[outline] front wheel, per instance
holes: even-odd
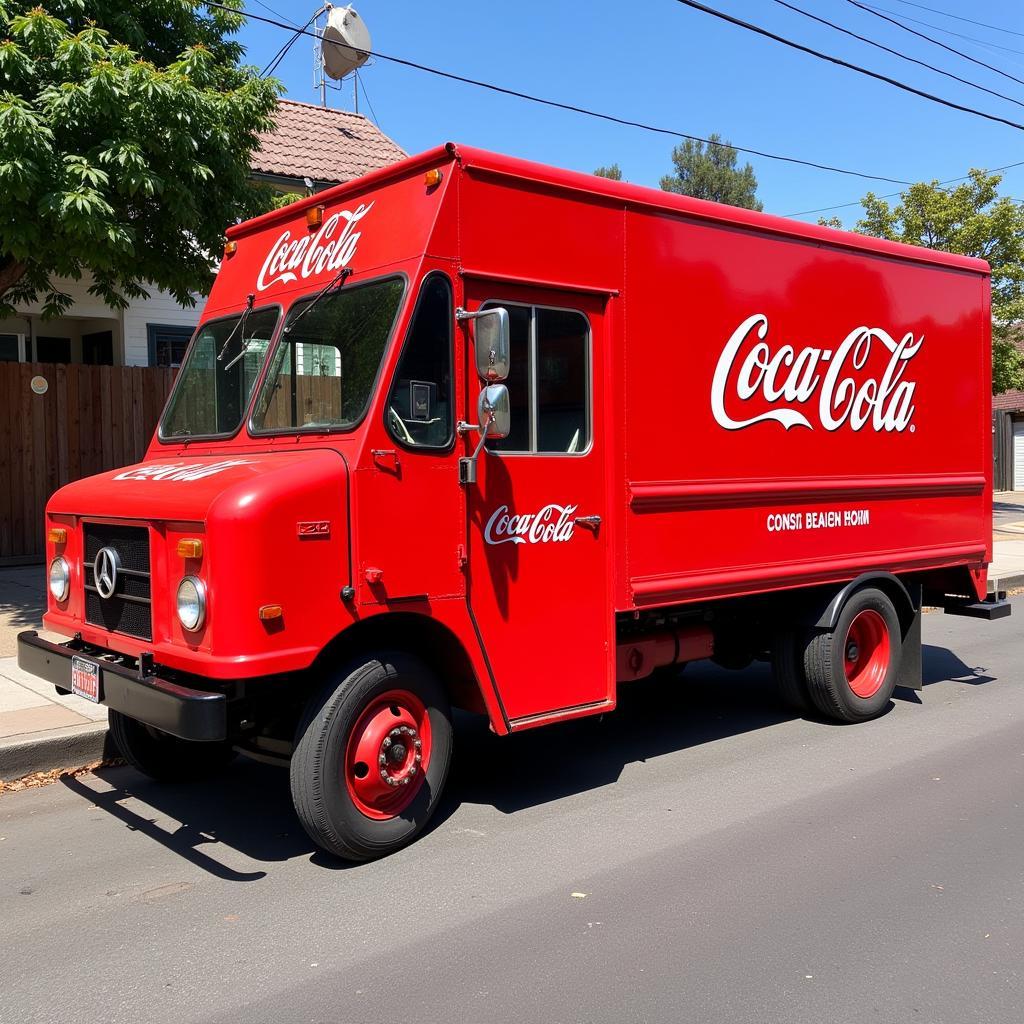
[[[297,815],[310,837],[325,850],[347,860],[365,861],[388,855],[418,836],[435,810],[448,775],[452,744],[452,729],[449,706],[443,687],[427,667],[409,655],[393,652],[366,659],[329,678],[311,702],[298,728],[290,768],[291,791]]]

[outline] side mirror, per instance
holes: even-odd
[[[482,437],[501,440],[509,436],[511,421],[509,392],[505,384],[493,384],[485,387],[480,393],[478,400],[478,421]]]
[[[461,485],[475,484],[477,480],[477,462],[488,438],[503,439],[509,435],[511,422],[509,391],[504,384],[492,384],[484,387],[478,398],[478,425],[474,428],[471,424],[460,422],[458,428],[459,434],[478,429],[480,438],[472,455],[459,459],[459,477]]]
[[[472,313],[460,308],[455,311],[458,320],[476,320],[474,332],[474,351],[478,376],[484,381],[491,383],[504,381],[508,377],[510,362],[510,332],[508,311],[500,306]]]

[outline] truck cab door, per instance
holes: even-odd
[[[581,715],[608,706],[614,695],[614,624],[610,571],[605,416],[600,415],[604,402],[604,300],[599,297],[482,285],[467,285],[466,308],[472,311],[500,305],[509,311],[511,354],[508,384],[512,424],[507,439],[489,440],[479,459],[476,483],[467,485],[468,539],[468,598],[506,715],[514,729],[562,712]],[[472,357],[472,325],[467,330],[467,418],[474,421],[480,383]],[[466,436],[467,452],[477,443],[478,434]]]

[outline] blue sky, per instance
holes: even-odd
[[[519,90],[702,136],[716,131],[734,143],[905,180],[957,178],[973,166],[994,167],[1024,159],[1024,132],[947,108],[797,52],[669,0],[564,2],[520,4],[465,0],[359,0],[354,5],[371,29],[375,50]],[[670,168],[671,138],[542,107],[376,60],[360,74],[379,127],[412,154],[449,139],[583,171],[617,161],[629,181],[654,186]],[[768,0],[708,0],[710,5],[811,46],[943,97],[1024,124],[1024,107],[947,79],[815,23]],[[1024,85],[972,64],[840,0],[792,0],[797,5],[899,51],[1024,102]],[[897,187],[752,157],[766,211],[786,215],[856,200],[870,189],[881,195]],[[914,27],[1024,81],[1024,36],[992,31],[915,8],[899,0],[865,0],[878,7],[1020,52],[992,49],[918,25]],[[1024,33],[1024,7],[1018,1],[919,0],[925,5]],[[318,102],[312,83],[312,39],[301,38],[277,70],[290,98]],[[263,68],[287,37],[280,30],[251,21],[241,34],[250,62]],[[301,24],[317,5],[293,0],[246,0],[248,11]],[[1002,191],[1024,201],[1024,169],[1007,171]],[[352,110],[352,89],[347,83],[342,91],[327,91],[330,105]],[[852,224],[860,207],[833,211]]]

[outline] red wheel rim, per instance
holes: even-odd
[[[844,647],[844,670],[849,687],[856,696],[865,699],[872,697],[883,685],[890,663],[890,640],[888,627],[883,616],[873,609],[864,609],[855,616],[848,630]]]
[[[349,795],[360,812],[368,817],[379,820],[394,818],[409,806],[421,789],[430,758],[431,744],[430,720],[424,703],[410,691],[391,690],[373,699],[362,712],[349,735],[342,770]]]

